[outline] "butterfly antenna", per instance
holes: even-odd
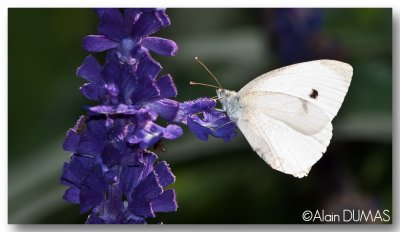
[[[199,57],[196,56],[195,59],[200,65],[204,67],[204,68],[215,80],[220,88],[223,89],[221,85],[216,77],[204,64],[199,58]]]
[[[197,83],[197,82],[190,81],[190,85],[199,85],[211,87],[218,89],[220,89],[220,87],[213,85],[201,83]]]

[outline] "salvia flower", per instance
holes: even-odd
[[[208,98],[200,98],[195,100],[182,103],[179,104],[179,108],[178,112],[174,121],[180,122],[187,125],[192,132],[201,140],[207,140],[209,135],[219,138],[223,138],[226,143],[235,137],[236,137],[236,124],[232,122],[226,114],[219,111],[215,109],[216,105],[216,101]]]
[[[92,212],[88,219],[88,223],[106,224],[145,223],[145,218],[154,217],[156,212],[168,212],[177,210],[177,204],[175,198],[175,193],[173,189],[164,190],[162,189],[176,180],[165,161],[155,164],[157,157],[153,152],[142,151],[136,154],[130,165],[120,166],[116,169],[110,169],[105,166],[99,158],[77,154],[72,155],[70,162],[64,164],[61,182],[70,187],[64,195],[64,199],[72,203],[80,204],[82,214],[92,209]],[[127,197],[127,201],[123,201],[123,196]]]
[[[153,51],[161,55],[166,55],[171,56],[176,54],[178,46],[173,41],[162,38],[149,36],[172,23],[166,14],[164,9],[125,9],[123,14],[117,9],[97,9],[96,12],[100,19],[100,23],[98,27],[98,35],[90,35],[85,38],[83,44],[84,49],[90,52],[101,52],[111,49],[115,49],[121,61],[133,64],[137,62],[142,56],[146,56],[149,50]],[[149,56],[144,59],[151,59]],[[154,62],[153,65],[159,65],[153,61]]]
[[[171,120],[175,115],[178,109],[178,102],[168,98],[176,97],[177,91],[171,76],[167,75],[163,76],[156,81],[156,77],[159,71],[145,74],[143,70],[150,70],[146,63],[139,61],[137,66],[133,67],[120,62],[117,56],[111,52],[107,58],[106,64],[103,68],[93,56],[88,56],[77,70],[77,75],[90,82],[81,87],[81,92],[88,98],[94,101],[102,102],[100,106],[92,107],[88,109],[94,112],[108,114],[120,113],[134,114],[138,109],[146,106],[152,109],[167,120]]]
[[[75,204],[79,204],[81,213],[89,213],[86,223],[99,224],[109,224],[146,223],[146,219],[156,217],[156,213],[176,211],[178,206],[174,189],[168,187],[175,182],[175,177],[166,161],[158,161],[158,156],[149,150],[162,139],[176,139],[182,135],[182,129],[177,123],[187,125],[193,133],[204,141],[211,135],[229,141],[236,135],[235,126],[225,114],[215,109],[216,102],[207,98],[181,103],[173,99],[178,94],[171,75],[158,76],[162,68],[151,56],[150,51],[163,55],[175,55],[178,46],[171,40],[149,36],[171,23],[164,9],[125,9],[122,14],[119,9],[96,9],[100,20],[98,35],[90,35],[84,38],[83,47],[90,52],[98,52],[107,51],[104,64],[100,64],[94,56],[89,55],[77,70],[77,75],[87,81],[79,90],[84,96],[97,103],[92,106],[86,106],[87,115],[80,117],[75,126],[68,131],[63,146],[65,150],[72,152],[70,161],[64,163],[60,182],[68,187],[64,195],[64,199]],[[165,125],[158,123],[160,117]]]

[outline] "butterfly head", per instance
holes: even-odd
[[[236,109],[238,105],[237,93],[234,91],[232,91],[224,89],[217,89],[216,91],[218,99],[221,103],[224,110],[227,111],[228,114],[232,112],[230,111],[236,111]]]
[[[199,64],[205,68],[208,73],[212,76],[218,85],[219,86],[207,84],[194,82],[190,82],[191,85],[200,85],[212,87],[217,89],[216,91],[218,100],[219,100],[222,105],[223,109],[230,115],[230,113],[236,111],[238,107],[238,99],[236,91],[232,91],[224,89],[215,76],[203,63],[198,57],[195,57],[195,59]]]
[[[219,99],[226,98],[227,92],[227,90],[219,88],[216,90],[217,96]]]
[[[224,89],[223,89],[220,88],[216,90],[217,95],[219,99],[228,98],[228,99],[234,97],[236,97],[237,93],[234,91],[232,91]]]

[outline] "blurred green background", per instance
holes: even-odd
[[[175,57],[164,57],[154,56],[164,67],[163,73],[171,73],[179,90],[178,101],[188,100],[203,96],[215,96],[214,89],[188,85],[189,81],[213,83],[209,76],[193,59],[198,55],[217,76],[225,88],[238,90],[256,76],[294,61],[303,61],[320,58],[334,58],[350,63],[354,69],[354,76],[347,96],[339,113],[333,122],[334,130],[332,142],[324,156],[312,169],[308,177],[299,179],[273,170],[253,152],[242,135],[225,145],[222,140],[210,138],[208,142],[201,142],[186,129],[183,137],[178,140],[165,142],[168,152],[159,154],[160,159],[168,161],[177,178],[172,187],[176,189],[179,206],[178,212],[161,214],[149,223],[182,223],[302,223],[301,215],[304,210],[323,209],[327,212],[339,212],[343,209],[392,209],[392,9],[293,9],[287,12],[274,9],[167,9],[173,25],[156,34],[176,41],[181,49]],[[88,215],[79,215],[79,207],[68,203],[61,198],[66,187],[59,184],[60,171],[64,161],[69,160],[69,153],[62,150],[62,144],[66,132],[84,112],[83,106],[96,104],[85,99],[78,90],[83,81],[75,76],[75,71],[87,54],[81,48],[81,39],[88,34],[96,34],[97,18],[92,9],[8,9],[8,65],[9,70],[8,87],[8,175],[8,201],[9,223],[83,223]],[[285,17],[289,17],[289,26],[284,25]],[[291,34],[291,30],[300,36],[295,38]]]

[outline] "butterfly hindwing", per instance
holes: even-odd
[[[276,119],[272,118],[265,114],[249,110],[241,111],[241,116],[237,123],[238,127],[242,132],[255,152],[263,159],[274,169],[300,178],[306,176],[312,167],[321,157],[322,153],[326,151],[327,144],[318,140],[318,136],[323,137],[329,141],[331,136],[332,128],[330,122],[319,132],[317,137],[305,135],[289,126],[283,122]]]

